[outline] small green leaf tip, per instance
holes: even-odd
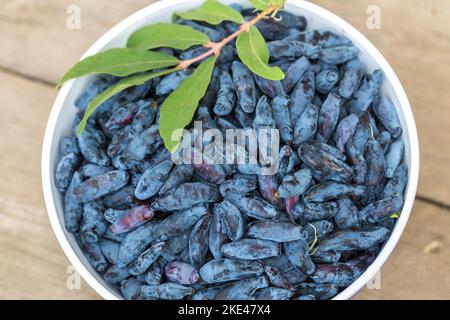
[[[398,219],[400,216],[401,212],[399,211],[397,212],[396,212],[390,215],[390,218],[393,219]]]
[[[263,11],[269,8],[269,7],[273,7],[277,9],[278,10],[280,10],[284,8],[287,1],[288,0],[250,0],[251,5],[256,9]]]
[[[271,2],[270,0],[270,5],[275,7],[279,9],[283,9],[285,7],[287,0],[272,0]]]

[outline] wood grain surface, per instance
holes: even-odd
[[[0,6],[0,84],[1,117],[0,136],[0,288],[0,299],[100,299],[83,281],[80,289],[70,290],[66,283],[74,279],[69,263],[59,246],[49,224],[41,190],[40,159],[42,139],[50,109],[56,94],[53,86],[59,78],[86,50],[90,45],[110,28],[133,12],[155,1],[149,0],[57,0],[2,0]],[[318,0],[314,2],[336,13],[355,26],[373,42],[385,56],[399,76],[410,98],[418,127],[421,146],[421,172],[418,196],[410,222],[396,250],[381,271],[381,289],[364,289],[355,299],[450,299],[450,275],[447,270],[450,263],[450,169],[450,89],[450,30],[447,26],[450,18],[450,7],[447,0]],[[77,5],[81,10],[81,30],[70,30],[66,27],[67,9],[71,5]],[[377,5],[381,10],[381,30],[369,30],[366,26],[368,5]]]

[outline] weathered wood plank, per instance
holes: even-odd
[[[2,50],[0,50],[0,66],[11,69],[56,83],[64,72],[101,36],[112,27],[134,12],[156,1],[157,0],[135,0],[129,1],[123,0],[111,1],[105,0],[91,1],[87,0],[31,1],[3,0],[2,5],[2,11],[0,15],[0,33],[2,40]],[[81,28],[72,30],[67,27],[67,20],[72,16],[66,12],[70,6],[76,6],[80,9],[81,17]]]
[[[55,93],[54,89],[13,76],[0,73],[2,110],[2,124],[0,128],[0,146],[2,155],[0,159],[0,241],[1,245],[0,282],[0,299],[92,299],[98,297],[86,284],[82,284],[81,290],[70,290],[66,288],[68,261],[57,242],[49,222],[43,200],[41,188],[40,169],[41,139],[44,133],[45,125]]]

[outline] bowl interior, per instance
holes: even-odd
[[[325,29],[343,34],[350,38],[361,51],[360,59],[367,65],[368,71],[380,68],[385,72],[386,80],[382,89],[384,94],[392,100],[395,106],[404,130],[403,137],[405,144],[405,161],[410,169],[410,178],[406,193],[405,206],[391,237],[376,260],[362,276],[351,286],[338,295],[335,299],[348,299],[358,292],[375,274],[380,268],[392,251],[399,238],[408,219],[414,198],[417,184],[418,160],[418,145],[415,125],[411,110],[403,88],[392,70],[380,53],[357,31],[344,21],[333,14],[317,6],[305,1],[292,0],[287,3],[286,10],[295,14],[304,15],[308,20],[308,29]],[[106,283],[88,263],[73,236],[65,230],[63,219],[63,198],[54,185],[54,171],[59,159],[59,142],[62,137],[71,135],[73,122],[76,112],[75,101],[82,93],[93,77],[86,77],[68,83],[61,89],[51,113],[47,129],[43,153],[43,182],[44,192],[51,222],[59,241],[70,261],[87,282],[105,299],[121,299],[120,294]],[[147,24],[170,21],[173,12],[186,10],[200,5],[204,0],[174,0],[158,2],[136,13],[112,29],[89,49],[85,56],[91,55],[109,48],[124,46],[129,35],[135,30]],[[222,2],[229,3],[235,2],[248,6],[247,0],[228,0]]]

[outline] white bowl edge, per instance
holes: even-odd
[[[369,60],[364,62],[369,63],[368,69],[373,69],[377,67],[383,70],[386,77],[386,83],[383,89],[393,101],[400,117],[404,130],[404,138],[406,145],[406,161],[409,167],[409,178],[403,210],[390,237],[375,260],[367,270],[351,285],[333,299],[342,300],[350,299],[364,287],[378,272],[389,257],[404,231],[412,209],[416,193],[419,173],[419,146],[416,127],[412,111],[406,94],[398,78],[389,64],[379,51],[357,30],[341,18],[330,12],[312,3],[301,0],[288,0],[287,10],[299,14],[303,14],[308,17],[316,16],[327,21],[335,31],[340,31],[353,40],[356,45],[363,51],[371,52]],[[55,187],[53,180],[56,156],[60,139],[64,130],[57,124],[63,107],[67,105],[68,97],[76,84],[80,87],[85,87],[89,78],[67,82],[61,89],[54,103],[48,122],[43,144],[42,165],[42,180],[44,196],[50,221],[53,229],[59,242],[70,262],[88,284],[102,297],[109,300],[117,300],[122,298],[116,291],[111,289],[89,264],[79,248],[73,236],[65,230],[61,209],[61,197]],[[126,19],[109,31],[90,48],[83,57],[92,55],[109,47],[114,43],[119,43],[123,32],[133,30],[147,23],[148,17],[163,11],[171,11],[187,9],[199,5],[203,0],[165,0],[153,4],[137,12]],[[227,3],[248,3],[244,0],[226,0]],[[316,21],[307,20],[314,26]],[[60,133],[58,137],[56,131]]]

